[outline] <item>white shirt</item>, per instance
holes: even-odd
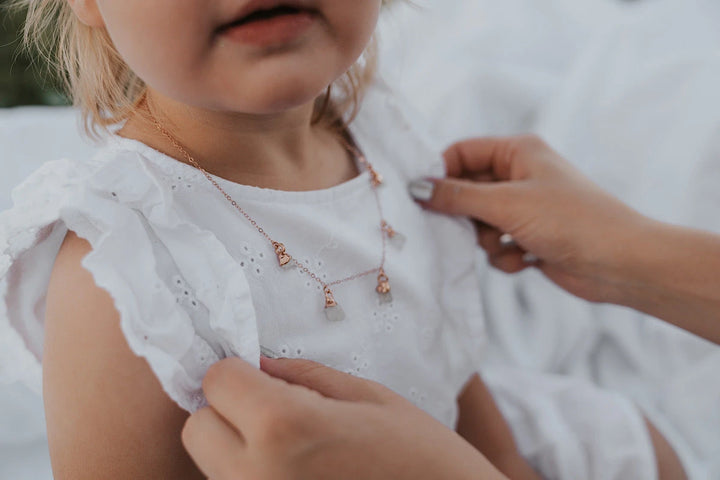
[[[393,303],[381,304],[375,291],[377,274],[334,286],[333,293],[347,316],[340,322],[329,322],[324,315],[324,297],[320,285],[299,269],[281,270],[271,245],[215,188],[198,170],[133,140],[113,136],[93,159],[65,159],[46,163],[13,192],[14,207],[0,215],[0,237],[7,241],[0,267],[0,323],[7,322],[19,332],[36,360],[41,360],[45,296],[53,260],[68,229],[89,241],[93,248],[82,263],[114,300],[130,349],[146,359],[168,395],[190,412],[205,404],[200,385],[208,366],[226,356],[239,356],[257,365],[261,345],[282,356],[307,358],[385,384],[452,428],[457,418],[456,397],[477,366],[474,354],[479,353],[484,334],[476,265],[475,235],[469,222],[425,212],[407,194],[408,181],[431,174],[442,175],[441,153],[417,133],[387,88],[379,82],[371,88],[351,130],[361,149],[385,180],[378,192],[386,220],[408,239],[401,250],[388,243],[385,269],[392,287]],[[379,266],[382,249],[380,219],[367,170],[355,178],[326,190],[295,192],[256,188],[213,177],[273,238],[284,243],[288,252],[328,282]]]

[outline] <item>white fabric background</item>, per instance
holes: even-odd
[[[712,0],[652,0],[618,3],[602,0],[445,0],[431,4],[424,0],[417,11],[403,8],[382,19],[382,69],[387,79],[403,90],[433,125],[435,134],[447,142],[458,137],[481,134],[505,134],[535,130],[608,189],[645,212],[664,219],[720,231],[720,187],[720,57],[720,7]],[[514,279],[488,270],[484,292],[496,346],[490,360],[551,372],[570,373],[631,396],[644,407],[682,453],[695,478],[720,478],[720,412],[719,349],[672,328],[623,309],[588,305],[570,298],[531,273]],[[72,111],[23,109],[0,112],[0,208],[8,207],[9,189],[44,160],[63,156],[86,155],[91,149],[76,136]],[[50,479],[40,398],[6,378],[0,390],[0,479]],[[0,352],[9,340],[7,332],[0,332]]]
[[[447,142],[465,136],[536,131],[599,183],[637,208],[657,218],[720,232],[718,209],[720,198],[720,5],[710,0],[636,2],[635,6],[597,2],[510,2],[467,2],[455,9],[451,31],[435,24],[429,15],[413,24],[414,32],[406,35],[402,28],[410,30],[408,17],[395,21],[402,41],[389,43],[392,54],[404,49],[409,53],[405,63],[392,62],[385,66],[420,110],[432,120],[435,133]],[[565,373],[623,393],[640,405],[677,448],[693,478],[720,478],[720,385],[716,373],[720,368],[720,349],[675,328],[623,308],[590,305],[570,297],[532,271],[514,278],[488,269],[483,291],[490,328],[491,363],[522,366],[546,372]],[[439,15],[453,9],[444,3],[430,8]],[[442,48],[429,48],[440,37]]]

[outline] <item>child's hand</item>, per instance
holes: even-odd
[[[388,479],[500,479],[504,478],[488,461],[459,436],[405,400],[379,384],[350,376],[312,362],[300,360],[263,360],[264,373],[236,358],[222,361],[211,368],[204,382],[204,389],[210,405],[191,416],[183,431],[183,442],[202,471],[214,480],[249,478],[259,480]]]
[[[574,294],[592,301],[612,301],[620,286],[621,255],[650,221],[600,189],[536,136],[470,140],[453,145],[444,153],[449,179],[437,179],[414,182],[409,189],[424,206],[443,213],[469,216],[478,221],[478,240],[494,266],[508,273],[515,273],[533,265],[539,267],[552,281]]]

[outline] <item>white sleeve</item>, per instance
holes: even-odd
[[[23,343],[10,351],[23,361],[0,354],[0,375],[27,376],[31,386],[37,387],[39,380],[37,363],[42,357],[45,298],[53,263],[65,234],[71,230],[91,244],[92,250],[81,262],[92,274],[97,285],[110,294],[120,315],[121,328],[132,351],[146,360],[169,396],[187,411],[194,411],[205,404],[201,389],[202,378],[210,365],[222,357],[239,356],[257,365],[259,354],[258,335],[249,287],[242,270],[215,235],[181,219],[171,207],[172,197],[152,170],[135,156],[129,154],[119,162],[81,164],[67,160],[48,162],[13,191],[14,207],[0,215],[0,330],[10,327],[22,337]],[[10,364],[15,361],[22,372]]]

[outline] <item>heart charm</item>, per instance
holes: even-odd
[[[376,289],[377,293],[382,294],[386,294],[390,292],[391,288],[390,289],[389,279],[383,270],[380,270],[380,274],[378,276],[378,284]]]
[[[292,257],[286,253],[285,247],[282,243],[274,242],[273,245],[275,252],[277,256],[280,267],[286,267],[291,265]]]
[[[292,258],[291,256],[286,253],[281,253],[283,254],[279,254],[278,259],[280,266],[283,267],[287,265],[291,262]]]
[[[378,278],[378,284],[375,291],[379,294],[379,299],[381,304],[385,304],[390,303],[393,301],[389,279],[385,273],[383,269],[381,269]]]
[[[332,292],[329,287],[325,287],[324,291],[325,299],[325,308],[330,308],[335,307],[338,305],[334,297]]]

